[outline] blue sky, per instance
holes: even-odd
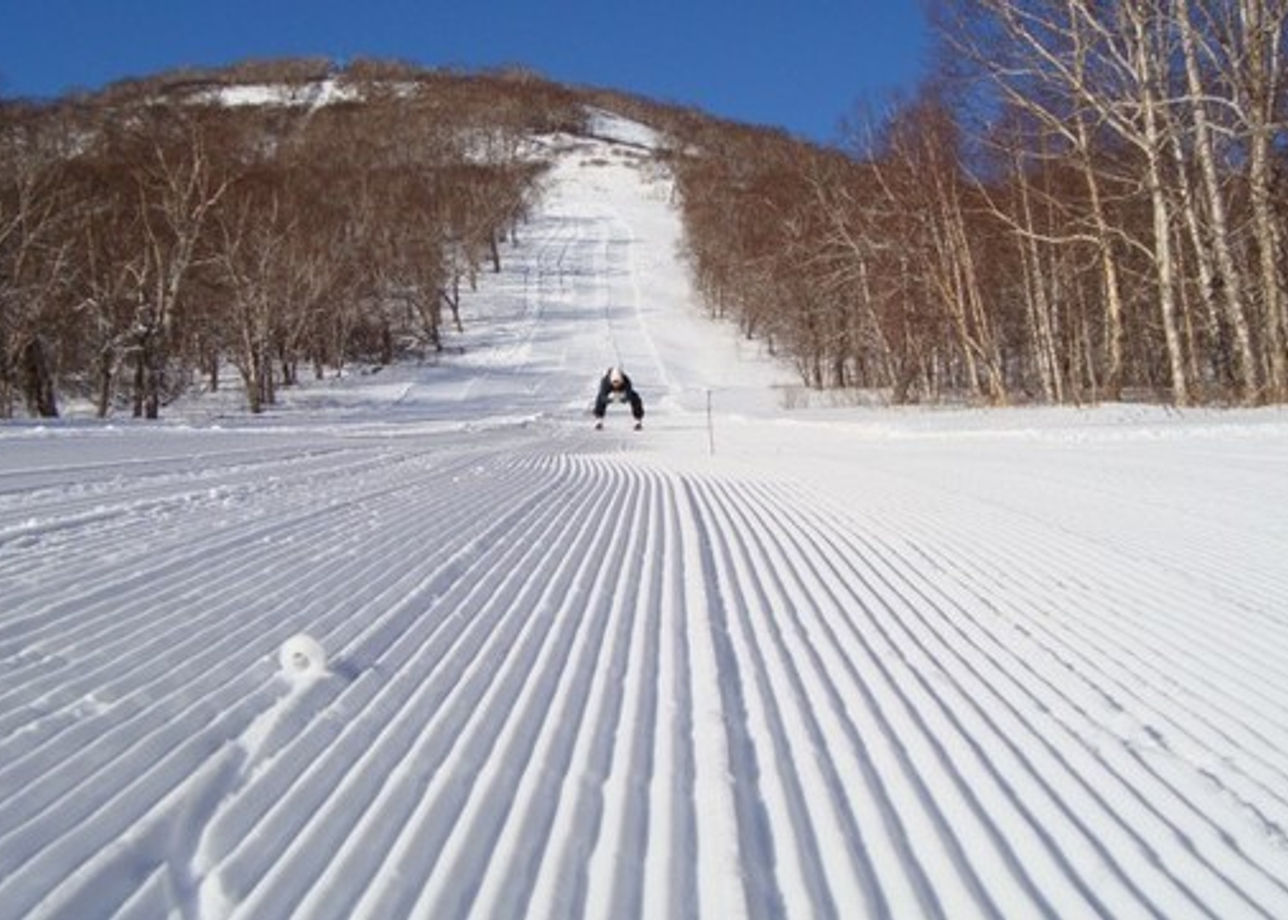
[[[664,101],[695,105],[722,117],[783,128],[819,142],[833,139],[838,121],[861,99],[876,101],[889,91],[913,87],[926,68],[927,33],[917,0],[599,0],[452,0],[347,0],[203,0],[0,0],[0,95],[45,97],[185,65],[219,65],[249,58],[318,55],[340,60],[357,56],[397,58],[428,66],[488,67],[522,63],[555,80],[627,90]]]

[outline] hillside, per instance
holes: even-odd
[[[1126,401],[1173,405],[1249,406],[1288,403],[1288,309],[1279,250],[1288,230],[1279,96],[1287,5],[1254,17],[1203,17],[1177,8],[1127,28],[1120,7],[1087,8],[1066,34],[985,3],[943,13],[940,69],[907,97],[856,113],[834,145],[818,146],[771,127],[744,124],[614,89],[562,85],[521,67],[473,73],[379,60],[284,59],[159,74],[45,102],[0,99],[0,416],[57,417],[68,399],[92,399],[101,418],[123,412],[153,418],[224,363],[238,367],[249,413],[260,413],[305,374],[440,350],[453,329],[460,331],[459,290],[500,265],[499,243],[530,214],[544,161],[530,157],[533,136],[586,133],[589,110],[609,110],[648,126],[664,140],[691,278],[705,308],[788,361],[804,386],[888,404],[1085,405]]]
[[[551,134],[540,202],[463,303],[471,319],[442,355],[298,383],[257,416],[244,413],[235,384],[175,402],[158,423],[80,418],[4,423],[0,439],[0,918],[522,917],[1271,917],[1288,915],[1288,578],[1285,574],[1288,418],[1282,410],[1176,413],[1159,409],[879,410],[822,406],[756,344],[706,315],[682,257],[672,174],[647,155],[648,130],[600,112],[592,138]],[[610,407],[606,431],[592,431],[588,407],[599,375],[612,362],[628,368],[646,400],[645,431],[632,433],[623,406]],[[322,644],[325,668],[299,670],[283,645],[302,632]]]

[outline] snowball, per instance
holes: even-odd
[[[279,652],[279,660],[282,670],[289,674],[301,675],[308,674],[319,674],[326,670],[326,659],[325,652],[321,644],[309,635],[301,633],[292,636],[283,643]]]

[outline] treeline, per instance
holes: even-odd
[[[710,308],[794,360],[807,385],[877,391],[893,402],[963,398],[992,404],[1157,398],[1179,404],[1288,401],[1288,92],[1284,77],[1288,0],[948,0],[935,6],[943,49],[934,78],[834,149],[619,92],[561,87],[526,73],[455,74],[394,62],[271,61],[136,80],[46,104],[0,101],[0,413],[56,414],[60,392],[92,397],[102,414],[119,405],[153,418],[166,400],[228,361],[240,369],[251,410],[259,410],[306,365],[316,373],[357,360],[388,362],[403,348],[438,349],[444,322],[458,321],[460,283],[501,258],[498,243],[531,205],[540,167],[522,153],[532,133],[583,129],[587,102],[648,123],[668,135],[694,277]]]
[[[936,79],[891,111],[845,151],[821,150],[778,133],[658,111],[679,141],[675,162],[696,278],[711,307],[793,358],[810,386],[876,389],[895,402],[959,397],[998,405],[1027,399],[1061,403],[1138,397],[1188,403],[1288,401],[1288,132],[1285,125],[1285,0],[956,0],[938,5],[945,49]]]
[[[524,155],[524,142],[535,132],[579,128],[584,116],[572,93],[521,72],[466,75],[427,71],[398,63],[359,61],[340,71],[324,61],[254,62],[221,72],[188,72],[120,83],[101,93],[47,102],[0,101],[0,416],[10,416],[20,404],[32,415],[56,416],[61,393],[92,398],[101,416],[118,407],[155,419],[166,402],[204,375],[217,387],[219,366],[232,362],[240,373],[252,412],[273,403],[278,386],[296,381],[302,365],[317,374],[355,360],[389,362],[401,349],[439,349],[444,322],[459,323],[459,290],[481,269],[500,267],[500,240],[519,223],[532,202],[541,165]]]

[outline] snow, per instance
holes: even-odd
[[[1288,414],[1281,409],[1182,412],[1138,405],[993,411],[831,405],[702,309],[688,283],[668,175],[647,156],[648,131],[601,112],[595,141],[559,139],[544,206],[466,302],[461,354],[301,385],[260,419],[244,415],[232,386],[173,408],[166,422],[16,421],[0,426],[0,917],[365,917],[1288,916]],[[599,374],[618,362],[634,377],[649,410],[642,434],[615,405],[602,432],[591,431],[589,407]],[[326,667],[294,672],[281,667],[282,645],[301,633],[320,644]]]
[[[231,107],[259,107],[270,106],[291,107],[300,106],[314,109],[335,103],[352,101],[360,98],[360,92],[356,87],[343,85],[330,78],[294,86],[275,84],[247,84],[218,87],[198,95],[199,100]],[[407,88],[395,86],[397,92],[406,92]]]

